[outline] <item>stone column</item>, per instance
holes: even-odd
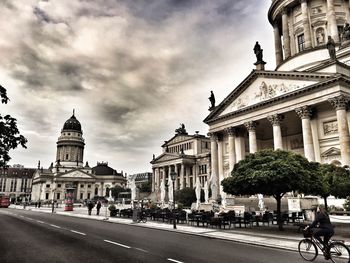
[[[254,153],[257,152],[257,144],[256,131],[256,127],[257,123],[253,121],[249,121],[249,122],[244,123],[244,125],[247,129],[249,133],[249,149],[250,153]]]
[[[295,110],[299,117],[301,118],[302,122],[302,131],[303,135],[304,151],[305,157],[310,161],[315,161],[314,147],[313,143],[311,127],[310,119],[311,119],[312,112],[309,106],[305,106],[298,108]]]
[[[281,126],[281,122],[283,118],[281,115],[276,114],[274,115],[268,116],[267,118],[272,125],[273,127],[273,134],[274,146],[274,150],[281,149],[282,151],[283,147],[282,139]]]
[[[235,142],[235,134],[236,136],[235,129],[232,127],[229,128],[225,130],[228,134],[228,140],[229,164],[229,171],[231,172],[233,169],[236,162]]]
[[[342,165],[350,165],[350,141],[349,128],[347,119],[347,115],[346,108],[349,101],[349,98],[342,95],[339,96],[334,98],[329,99],[329,101],[335,109],[336,111],[338,127],[339,141],[342,161]]]
[[[283,39],[283,43],[284,49],[285,59],[289,57],[290,57],[291,53],[290,44],[290,40],[288,24],[288,17],[287,10],[285,7],[282,12],[282,25]]]
[[[276,22],[273,27],[274,28],[274,32],[275,48],[276,66],[278,66],[281,62],[282,64],[283,58],[283,53],[282,49],[281,36],[279,30],[278,23]]]
[[[212,192],[212,199],[216,200],[218,196],[218,151],[217,140],[218,138],[216,134],[209,134],[211,141],[211,170],[210,185]]]
[[[174,166],[174,171],[176,174],[175,185],[175,189],[173,190],[178,190],[178,175],[179,177],[178,170],[178,166],[176,163]]]
[[[221,182],[224,178],[224,171],[223,148],[223,140],[222,138],[218,138],[218,162],[219,180],[219,194],[221,195],[223,191],[223,187],[221,186]]]
[[[303,25],[304,31],[305,49],[311,48],[312,47],[311,36],[310,25],[308,13],[309,12],[307,4],[307,0],[300,0],[301,2],[301,6]]]
[[[336,43],[339,43],[339,34],[336,19],[335,13],[334,0],[327,0],[327,16],[328,26],[329,32],[333,39]]]
[[[180,175],[180,189],[183,189],[184,187],[184,174],[185,166],[182,162],[181,166]]]
[[[154,168],[152,168],[152,192],[156,191],[155,190],[155,185],[157,184],[156,179],[156,169]]]
[[[166,169],[164,165],[162,168],[162,180],[164,183],[165,185],[166,173]]]

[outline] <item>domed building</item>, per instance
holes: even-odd
[[[268,19],[274,31],[276,66],[276,70],[265,70],[266,63],[263,59],[263,50],[257,41],[254,50],[257,60],[254,64],[256,68],[236,87],[228,95],[220,104],[213,107],[204,122],[209,125],[209,133],[211,137],[211,173],[213,198],[220,196],[224,199],[226,195],[220,186],[221,180],[228,176],[235,163],[244,158],[247,153],[252,153],[267,148],[288,150],[302,154],[311,161],[341,165],[350,165],[350,156],[349,113],[347,109],[350,96],[350,29],[347,23],[350,17],[349,0],[272,0],[268,15]]]
[[[33,176],[32,189],[32,196],[31,200],[35,201],[56,200],[60,201],[64,200],[68,189],[73,189],[75,201],[82,201],[86,199],[90,199],[96,196],[107,196],[108,190],[116,185],[126,186],[126,179],[123,175],[123,173],[119,173],[114,169],[108,166],[108,163],[98,162],[96,166],[91,168],[88,163],[83,163],[85,140],[84,142],[82,128],[74,113],[64,124],[57,142],[56,162],[47,169],[40,167],[40,160],[37,169]]]

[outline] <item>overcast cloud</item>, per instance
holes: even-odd
[[[6,87],[11,100],[9,104],[0,106],[1,113],[9,113],[16,117],[22,134],[28,138],[28,149],[17,149],[11,152],[12,159],[10,164],[20,163],[28,167],[36,167],[38,159],[45,168],[55,161],[56,142],[65,121],[71,117],[73,108],[82,126],[86,143],[84,159],[92,166],[98,161],[105,161],[116,170],[131,173],[151,171],[152,154],[160,155],[162,143],[174,135],[174,130],[184,123],[188,132],[206,134],[209,128],[201,121],[208,115],[210,89],[214,91],[218,102],[225,98],[230,92],[254,67],[255,57],[252,50],[256,40],[261,43],[268,69],[273,69],[275,65],[272,28],[267,19],[267,10],[272,1],[252,0],[76,0],[45,1],[29,0],[1,0],[0,5],[0,84]]]

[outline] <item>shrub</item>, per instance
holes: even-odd
[[[116,206],[113,204],[112,204],[108,207],[109,211],[115,211],[116,210]]]

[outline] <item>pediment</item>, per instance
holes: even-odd
[[[306,87],[314,84],[319,81],[313,80],[300,80],[281,78],[274,78],[258,77],[258,78],[251,83],[251,84],[241,91],[239,95],[230,103],[228,105],[219,115],[220,116],[260,103],[286,94]]]
[[[331,147],[331,148],[327,150],[321,154],[321,157],[338,156],[340,156],[341,152],[340,154],[340,149],[333,147]]]
[[[177,159],[179,158],[179,155],[175,154],[163,153],[165,154],[163,154],[158,157],[152,162],[153,164],[166,161]]]
[[[169,145],[177,143],[188,140],[188,139],[192,137],[189,135],[177,135],[175,136],[168,141],[167,141],[166,145]]]
[[[80,170],[70,170],[72,171],[68,171],[68,172],[58,176],[61,178],[78,178],[91,179],[95,177],[91,174],[89,174]]]

